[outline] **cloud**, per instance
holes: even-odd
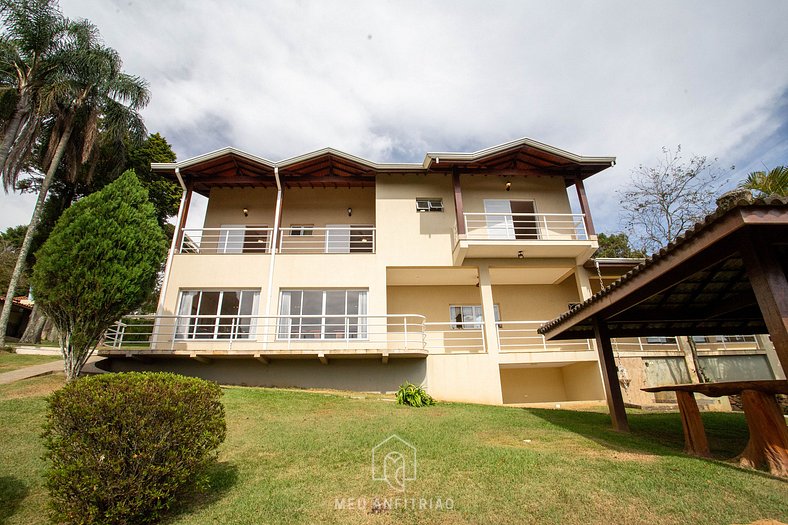
[[[229,145],[275,160],[330,146],[377,161],[422,161],[425,151],[446,150],[470,151],[525,136],[584,155],[618,155],[618,166],[592,178],[586,186],[599,230],[616,230],[618,202],[614,190],[624,184],[632,166],[653,162],[663,147],[682,144],[686,152],[719,157],[721,164],[749,164],[767,157],[773,162],[785,162],[786,134],[777,132],[785,117],[788,41],[782,22],[788,18],[788,3],[778,0],[767,2],[640,2],[614,1],[581,3],[432,1],[358,2],[281,1],[216,3],[202,0],[154,2],[61,0],[67,16],[85,16],[97,24],[108,43],[124,56],[126,70],[149,79],[154,99],[144,113],[149,129],[162,132],[182,159]]]

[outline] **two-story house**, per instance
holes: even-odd
[[[615,164],[615,157],[583,157],[526,138],[472,153],[427,153],[421,164],[378,164],[330,148],[276,162],[228,148],[176,163],[154,164],[153,169],[180,183],[184,191],[156,317],[126,320],[110,332],[100,353],[113,357],[112,370],[144,367],[176,371],[235,384],[329,388],[365,391],[393,391],[405,380],[422,384],[438,399],[490,403],[554,403],[605,399],[596,353],[590,341],[545,342],[535,329],[592,294],[593,267],[587,264],[598,245],[584,187],[587,178]],[[194,192],[209,199],[202,229],[185,228]],[[580,214],[571,209],[568,190],[576,191]]]

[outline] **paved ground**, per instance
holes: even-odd
[[[28,346],[23,346],[14,346],[14,352],[18,354],[35,355],[51,355],[58,356],[60,355],[60,351],[58,347]]]
[[[63,361],[54,361],[56,362],[31,366],[3,373],[0,373],[0,384],[8,384],[17,381],[30,378],[61,372],[63,371]],[[92,365],[104,358],[97,356],[92,356],[87,362],[83,370],[88,373],[102,373],[103,371]]]

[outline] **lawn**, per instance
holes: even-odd
[[[30,366],[47,363],[60,360],[58,356],[36,355],[16,354],[0,350],[0,373],[6,372]]]
[[[749,523],[758,519],[788,520],[788,484],[758,472],[741,470],[723,462],[684,457],[678,414],[631,413],[632,435],[611,432],[607,415],[596,412],[537,410],[444,403],[432,408],[415,409],[399,407],[384,397],[236,387],[226,389],[224,398],[228,419],[228,435],[220,453],[220,463],[212,474],[213,491],[199,496],[171,520],[173,524],[427,523],[434,524],[490,523],[641,524],[716,524]],[[61,376],[49,376],[0,387],[0,430],[5,440],[0,452],[0,524],[45,524],[46,493],[42,487],[43,452],[38,439],[45,408],[44,396],[62,383]],[[393,491],[384,482],[371,479],[371,449],[390,434],[397,434],[418,448],[418,480],[407,482],[404,494]],[[746,443],[746,425],[741,414],[703,414],[713,452],[729,458]],[[387,498],[400,508],[372,509],[374,498]],[[418,509],[422,498],[434,508]],[[439,502],[445,507],[450,499],[452,510],[435,508]]]

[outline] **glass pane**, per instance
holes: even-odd
[[[220,316],[233,316],[239,313],[241,295],[241,291],[223,291],[220,307]],[[219,322],[218,333],[217,337],[222,338],[229,338],[234,334],[237,326],[237,319],[232,317],[220,317]]]
[[[196,323],[196,329],[195,338],[214,338],[216,327],[216,317],[218,310],[220,300],[221,292],[202,292],[201,298],[198,310],[198,315]]]
[[[179,316],[187,316],[196,314],[197,308],[199,301],[199,292],[193,291],[186,291],[181,293],[181,301],[178,313]],[[193,330],[193,319],[189,317],[179,317],[176,322],[176,338],[186,338],[191,337]]]
[[[280,315],[284,316],[295,315],[294,310],[300,312],[301,298],[301,291],[285,291],[281,293],[280,310]],[[288,317],[282,317],[279,321],[278,338],[289,338],[295,336],[300,330],[300,320]]]
[[[300,338],[305,339],[309,339],[320,338],[322,334],[323,296],[323,291],[303,291],[303,306],[300,315],[304,316],[301,320],[301,327]]]
[[[331,339],[334,338],[345,338],[345,323],[346,295],[346,291],[328,291],[324,293],[326,298],[325,315],[325,338]]]

